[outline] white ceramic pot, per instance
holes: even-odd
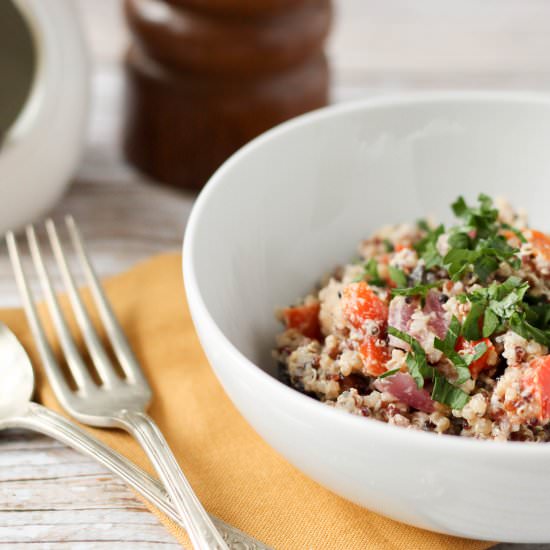
[[[71,0],[12,0],[15,7],[19,9],[32,37],[35,60],[35,71],[31,89],[16,119],[7,132],[0,150],[0,231],[17,228],[46,212],[60,197],[74,171],[82,150],[89,96],[88,73],[88,63],[81,30],[74,5]],[[0,34],[4,24],[0,20]],[[17,59],[18,51],[11,54]]]
[[[402,522],[453,535],[514,542],[550,542],[550,522],[546,519],[550,503],[550,444],[486,441],[414,431],[335,410],[286,386],[276,378],[276,366],[270,355],[279,327],[272,311],[306,294],[321,275],[353,256],[358,241],[383,224],[417,220],[433,213],[445,222],[451,202],[461,193],[470,201],[481,192],[506,196],[516,205],[526,207],[534,227],[550,231],[550,98],[525,94],[469,93],[440,93],[373,100],[328,108],[285,123],[250,143],[225,163],[210,180],[197,200],[186,230],[183,258],[186,289],[192,316],[206,354],[230,398],[249,423],[275,449],[306,474],[334,492],[358,504]]]

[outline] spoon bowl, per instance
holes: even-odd
[[[0,378],[1,382],[0,387],[0,421],[23,414],[29,406],[34,390],[34,375],[32,365],[26,352],[17,338],[8,327],[0,322]]]

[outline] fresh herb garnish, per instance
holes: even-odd
[[[449,233],[449,241],[450,249],[440,263],[447,269],[452,280],[456,281],[460,279],[467,273],[473,271],[481,282],[485,282],[499,267],[502,262],[507,262],[513,267],[519,267],[518,249],[510,246],[501,232],[503,225],[498,222],[498,210],[494,208],[491,199],[486,195],[480,194],[478,198],[478,207],[469,207],[463,197],[459,197],[452,207],[454,214],[462,220],[462,224],[451,229]]]
[[[483,316],[482,333],[483,338],[487,338],[493,334],[499,327],[501,323],[498,316],[490,309],[486,309]]]
[[[429,222],[425,219],[419,219],[417,222],[417,227],[427,233],[428,233],[433,230],[432,229],[428,223]]]
[[[529,283],[525,282],[509,290],[507,294],[499,298],[499,295],[502,295],[503,285],[495,289],[496,298],[492,298],[489,303],[489,309],[498,317],[502,320],[508,319],[517,311],[517,307],[522,303],[525,294],[529,288]]]
[[[510,328],[519,335],[529,340],[534,340],[550,348],[550,330],[546,329],[546,330],[539,328],[527,321],[525,312],[524,314],[516,312],[510,317]]]
[[[462,332],[463,336],[468,340],[480,340],[482,333],[480,326],[480,321],[485,312],[485,308],[483,304],[478,302],[472,302],[470,311],[463,323]]]
[[[475,345],[474,349],[474,353],[470,354],[466,354],[462,355],[467,365],[471,365],[471,364],[479,359],[488,351],[488,347],[486,343],[482,341]]]
[[[469,249],[472,241],[469,235],[465,233],[461,232],[457,232],[450,235],[448,240],[448,244],[453,248],[462,249]]]
[[[466,405],[469,400],[469,395],[465,392],[452,384],[442,375],[435,370],[436,374],[433,381],[433,387],[431,396],[434,400],[447,405],[453,409],[461,410]]]
[[[460,323],[457,318],[453,316],[444,340],[440,340],[437,336],[434,340],[434,347],[443,352],[448,359],[453,363],[457,372],[457,383],[461,384],[470,378],[469,364],[466,358],[460,355],[455,349],[457,341],[461,333],[461,328]]]
[[[382,379],[390,376],[400,371],[400,368],[398,367],[385,372],[377,377],[380,379]]]
[[[362,275],[356,278],[354,281],[355,282],[366,280],[370,285],[382,287],[386,286],[386,282],[382,279],[380,277],[378,270],[378,265],[375,259],[371,258],[368,262],[364,263],[363,266],[364,271]]]
[[[398,287],[407,287],[407,277],[403,271],[395,267],[390,265],[388,267],[390,278],[395,282]]]
[[[447,270],[451,279],[455,281],[460,279],[467,271],[472,263],[476,260],[476,255],[474,251],[464,249],[452,248],[445,256],[442,260],[442,263]]]
[[[452,280],[457,281],[467,272],[471,269],[476,274],[480,281],[485,282],[491,274],[497,270],[501,262],[508,262],[513,268],[518,268],[519,259],[516,255],[519,250],[510,246],[502,236],[497,236],[491,239],[470,239],[471,245],[474,249],[460,248],[452,248],[445,256],[442,261]]]
[[[426,234],[414,247],[418,254],[424,261],[426,269],[429,269],[438,265],[441,265],[442,259],[437,249],[437,242],[439,238],[445,231],[444,226],[440,225],[434,229],[431,229],[425,220],[418,221],[418,227],[423,230]]]
[[[386,251],[387,252],[389,253],[394,252],[395,248],[391,241],[388,239],[384,239],[383,241]]]
[[[460,230],[465,233],[475,232],[474,239],[485,239],[494,236],[497,232],[497,226],[498,210],[494,208],[490,197],[482,193],[478,197],[479,206],[477,208],[468,206],[463,197],[460,197],[451,205],[455,216],[463,220],[463,226]]]
[[[402,340],[410,345],[411,349],[407,354],[405,359],[409,372],[415,381],[418,388],[423,388],[426,379],[432,379],[433,385],[431,396],[434,400],[444,404],[454,409],[462,409],[469,399],[469,396],[464,391],[452,384],[438,371],[433,367],[428,365],[425,351],[417,340],[410,335],[390,326],[388,329],[388,333]]]
[[[524,282],[518,277],[512,276],[502,283],[493,282],[489,287],[478,289],[467,296],[471,303],[471,309],[464,322],[462,334],[467,340],[477,340],[481,337],[488,337],[505,325],[510,319],[514,313],[524,311],[523,300],[529,287],[529,282]]]
[[[452,362],[457,372],[457,378],[456,383],[461,384],[471,378],[469,367],[473,362],[477,360],[485,354],[488,348],[485,342],[478,343],[474,348],[472,354],[460,354],[456,349],[457,342],[463,328],[457,318],[453,316],[444,340],[435,338],[434,343],[435,348],[443,352],[448,359]]]
[[[425,299],[430,289],[435,288],[441,286],[442,282],[435,282],[433,283],[416,285],[412,287],[402,288],[395,288],[391,289],[392,295],[397,296],[419,296]]]
[[[411,348],[411,352],[408,352],[406,358],[406,362],[409,372],[414,379],[418,388],[422,388],[424,385],[424,379],[432,377],[431,376],[430,366],[428,368],[426,355],[424,350],[418,341],[410,335],[395,328],[396,327],[388,326],[388,333],[406,342]]]
[[[544,299],[540,300],[528,295],[529,283],[516,276],[512,276],[502,283],[494,282],[487,287],[476,290],[465,297],[471,304],[471,309],[462,327],[462,335],[469,340],[476,340],[482,337],[486,338],[497,332],[502,332],[508,328],[527,339],[536,341],[550,347],[550,305]]]
[[[526,295],[523,305],[527,320],[542,330],[550,330],[550,304],[544,300],[539,299]]]

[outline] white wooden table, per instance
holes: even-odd
[[[338,17],[329,47],[333,69],[333,100],[338,101],[395,91],[446,88],[522,89],[550,91],[550,2],[543,0],[422,0],[336,0]],[[76,216],[88,241],[98,268],[102,275],[113,274],[156,252],[179,248],[194,194],[180,193],[150,184],[123,163],[118,145],[123,86],[120,61],[127,40],[118,0],[76,0],[80,7],[94,65],[92,111],[86,152],[72,187],[52,214],[55,218],[69,212]],[[124,485],[93,462],[47,438],[21,432],[0,433],[0,545],[9,548],[94,548],[114,550],[179,547],[175,541]],[[4,250],[0,247],[0,305],[14,305],[19,303]],[[548,549],[550,545],[515,546],[502,544],[499,549]]]

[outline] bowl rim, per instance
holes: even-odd
[[[244,159],[275,138],[316,121],[334,118],[349,112],[371,110],[387,107],[412,106],[433,103],[519,103],[550,106],[550,94],[540,92],[490,91],[468,90],[464,91],[408,92],[355,100],[328,106],[296,117],[276,126],[249,142],[225,161],[210,178],[197,198],[188,219],[183,242],[183,269],[185,290],[195,326],[200,321],[207,329],[210,339],[216,340],[222,351],[242,366],[244,376],[248,376],[262,384],[269,384],[273,391],[320,418],[339,425],[343,428],[356,430],[358,436],[364,435],[377,436],[378,442],[385,440],[399,441],[404,445],[414,445],[429,453],[445,450],[454,454],[466,454],[481,458],[494,460],[498,457],[530,459],[550,455],[550,444],[527,442],[485,440],[405,429],[376,420],[357,416],[328,406],[299,392],[270,375],[243,354],[224,334],[210,313],[204,301],[194,267],[195,238],[203,213],[207,208],[210,199],[224,183],[225,174]]]

